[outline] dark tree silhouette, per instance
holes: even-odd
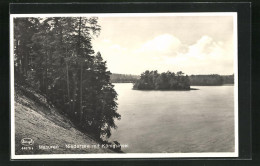
[[[215,74],[211,74],[213,75],[191,75],[190,77],[191,85],[196,86],[210,86],[223,85],[223,77],[220,77],[222,76]]]
[[[86,132],[91,133],[98,139],[104,139],[110,137],[111,133],[111,128],[116,128],[114,121],[115,118],[120,118],[120,115],[116,112],[117,108],[117,102],[116,104],[117,95],[110,81],[110,72],[106,69],[106,64],[103,60],[100,53],[95,54],[91,44],[92,39],[99,35],[101,28],[98,24],[98,18],[94,17],[89,18],[83,17],[51,17],[47,18],[14,18],[14,43],[15,49],[14,53],[15,65],[15,78],[18,78],[26,82],[45,95],[48,100],[58,108],[74,122],[78,128]]]

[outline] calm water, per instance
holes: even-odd
[[[114,85],[118,95],[118,112],[122,115],[121,120],[116,121],[118,128],[112,132],[111,140],[116,140],[122,144],[126,144],[130,147],[121,149],[127,153],[154,153],[167,152],[171,153],[176,152],[230,152],[234,151],[234,99],[233,92],[234,86],[205,86],[193,87],[201,90],[183,91],[146,91],[132,90],[132,83],[119,83]]]

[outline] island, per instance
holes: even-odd
[[[147,70],[141,74],[140,79],[137,80],[134,84],[133,89],[138,90],[192,90],[190,87],[190,80],[188,75],[183,75],[185,74],[181,71],[180,71],[176,73],[168,71],[166,72],[160,73],[159,74],[157,70],[151,71]]]

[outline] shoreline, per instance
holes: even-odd
[[[146,91],[186,91],[197,90],[201,90],[196,88],[184,89],[178,89],[180,90],[176,89],[178,90],[170,89],[164,89],[166,90],[158,89],[136,89],[132,88],[132,90]]]

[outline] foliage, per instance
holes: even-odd
[[[191,75],[190,78],[191,85],[196,86],[212,86],[223,85],[223,77],[220,77],[222,76],[215,74],[211,74],[213,75]]]
[[[186,74],[186,76],[180,71],[175,74],[176,73],[168,71],[160,74],[159,74],[157,70],[153,71],[146,70],[145,72],[141,74],[140,79],[136,81],[133,88],[135,89],[144,90],[189,90],[190,88],[190,83],[189,78]]]
[[[111,134],[111,128],[116,128],[114,118],[120,118],[120,115],[116,112],[117,108],[117,102],[116,104],[117,95],[110,81],[110,72],[107,71],[106,64],[103,60],[100,53],[95,54],[90,41],[95,37],[99,35],[101,28],[98,24],[98,18],[94,17],[89,18],[83,17],[50,17],[46,18],[14,18],[14,49],[15,79],[26,79],[35,89],[40,91],[45,95],[49,102],[53,104],[65,114],[81,129],[86,132],[94,134],[98,138],[108,138]]]
[[[223,80],[223,83],[226,84],[234,84],[234,74],[232,75],[224,75],[222,76]]]
[[[111,76],[111,82],[114,83],[133,83],[137,81],[140,77],[136,75],[124,74],[118,74],[112,73]]]

